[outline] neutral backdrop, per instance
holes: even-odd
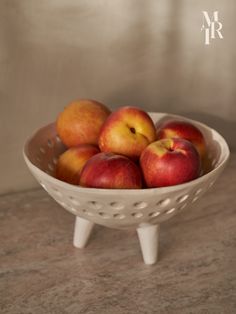
[[[72,100],[82,98],[91,98],[99,100],[114,109],[122,105],[135,105],[147,110],[178,113],[195,118],[215,128],[225,136],[233,151],[236,145],[236,53],[235,28],[236,0],[197,0],[79,0],[0,0],[0,7],[0,140],[1,144],[0,161],[0,194],[31,188],[38,185],[27,170],[22,157],[22,149],[25,139],[37,128],[54,120],[66,104]],[[218,10],[220,20],[223,24],[223,40],[215,39],[210,46],[204,46],[204,34],[200,31],[203,20],[202,10],[208,11],[210,15],[214,10]]]

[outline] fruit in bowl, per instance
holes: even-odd
[[[83,144],[76,147],[72,147],[67,150],[62,154],[60,156],[57,163],[56,170],[56,178],[62,181],[64,181],[68,183],[78,185],[80,180],[80,174],[82,169],[85,164],[91,157],[100,152],[98,148],[96,146],[88,144]]]
[[[151,143],[156,140],[156,133],[155,126],[152,120],[148,114],[144,111],[138,108],[129,106],[125,106],[120,108],[111,114],[108,118],[103,125],[100,133],[98,142],[100,150],[104,152],[112,152],[117,154],[121,154],[134,159],[138,159],[143,149]]]
[[[171,119],[172,120],[168,120],[163,123],[157,125],[157,139],[174,138],[172,137],[178,138],[182,138],[187,140],[191,142],[196,148],[198,152],[201,157],[202,160],[206,154],[207,149],[206,148],[206,142],[203,134],[202,133],[196,126],[189,122],[183,120],[179,120]]]
[[[56,125],[58,134],[64,144],[68,147],[73,147],[77,146],[81,144],[90,144],[97,145],[98,141],[98,137],[100,132],[101,127],[106,119],[110,114],[110,110],[104,105],[94,100],[78,100],[71,103],[60,113],[57,119]]]
[[[83,168],[81,172],[80,181],[80,185],[86,187],[98,188],[115,189],[140,189],[142,186],[142,179],[141,172],[139,168],[133,161],[126,157],[121,155],[110,153],[106,153],[102,152],[90,158]]]
[[[206,143],[203,135],[199,129],[189,122],[177,120],[169,120],[157,125],[157,129],[149,114],[140,108],[129,106],[121,107],[110,114],[110,110],[98,102],[89,100],[79,100],[71,103],[59,116],[57,120],[57,130],[62,142],[72,148],[59,158],[57,169],[57,178],[63,181],[88,187],[120,189],[130,189],[158,187],[174,185],[190,181],[198,177],[200,173],[201,161],[206,153]],[[97,143],[102,153],[95,157],[94,147],[88,151],[87,147],[83,152],[77,146],[80,142],[88,145]],[[143,176],[145,184],[140,183]]]
[[[186,140],[179,138],[167,138],[154,142],[144,149],[141,155],[140,160],[141,167],[143,172],[145,181],[148,187],[162,187],[180,184],[195,179],[199,176],[201,164],[200,157],[196,149],[192,143]]]

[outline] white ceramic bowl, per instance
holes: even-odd
[[[211,165],[211,170],[199,178],[184,184],[167,187],[136,190],[95,189],[76,186],[60,181],[54,177],[54,172],[58,157],[65,149],[65,148],[56,132],[55,123],[50,124],[36,131],[26,142],[24,148],[24,158],[31,172],[46,191],[63,207],[72,213],[77,216],[74,237],[74,246],[83,248],[86,244],[94,223],[113,228],[124,228],[133,227],[137,229],[145,263],[150,264],[154,264],[157,258],[159,224],[164,221],[172,217],[185,208],[190,208],[191,204],[198,200],[214,183],[224,168],[229,157],[229,149],[227,143],[219,133],[205,125],[196,121],[179,116],[162,113],[149,113],[155,123],[161,120],[172,118],[189,121],[198,127],[204,135],[207,143],[208,155]]]

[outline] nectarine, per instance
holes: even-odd
[[[146,183],[148,187],[161,187],[179,184],[192,180],[198,177],[200,173],[200,167],[201,163],[199,154],[196,149],[192,143],[186,140],[179,138],[173,138],[169,139],[163,139],[155,142],[149,145],[142,153],[140,158],[140,162],[144,177]]]
[[[141,172],[139,168],[133,161],[128,158],[124,156],[111,153],[103,153],[103,152],[96,155],[89,159],[83,168],[81,172],[80,181],[80,185],[86,187],[98,188],[117,189],[138,189],[142,187],[142,181]]]
[[[201,131],[194,125],[193,124],[186,121],[180,120],[168,120],[162,124],[157,126],[157,138],[159,139],[170,138],[176,137],[185,139],[191,142],[195,146],[203,160],[204,155],[205,157],[206,151],[206,143],[203,135]]]
[[[126,107],[122,107],[110,115],[103,125],[101,131],[99,138],[99,147],[101,151],[106,152],[112,152],[117,154],[121,154],[132,158],[137,159],[140,155],[144,148],[156,139],[156,131],[153,122],[149,116],[146,112],[140,109],[135,107],[128,106]]]

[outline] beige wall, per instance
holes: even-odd
[[[148,110],[181,113],[208,123],[225,135],[233,149],[236,136],[236,59],[235,24],[236,0],[198,0],[65,0],[0,0],[0,60],[1,64],[0,85],[0,140],[1,144],[0,167],[1,178],[0,185],[0,193],[4,193],[34,187],[36,183],[24,165],[21,152],[24,140],[34,129],[55,119],[57,113],[71,100],[77,98],[95,98],[114,108],[123,104],[138,105]],[[200,31],[202,20],[202,10],[218,10],[220,18],[223,23],[224,40],[216,40],[208,47],[203,44],[203,35]]]

